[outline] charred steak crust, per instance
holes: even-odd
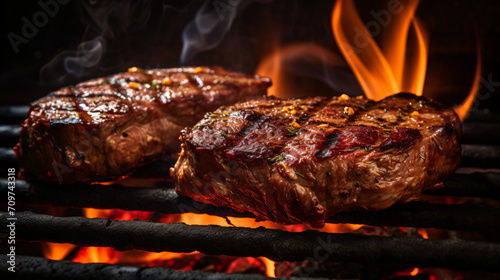
[[[29,111],[29,116],[22,125],[20,141],[14,149],[21,165],[21,175],[26,178],[64,183],[110,181],[127,175],[137,167],[158,158],[165,153],[179,152],[180,148],[178,137],[182,128],[193,125],[202,118],[204,114],[221,106],[265,95],[270,84],[270,79],[233,72],[216,67],[196,67],[144,70],[133,67],[127,72],[92,80],[58,90],[32,104]]]
[[[307,223],[314,227],[323,227],[327,217],[341,211],[361,209],[376,210],[386,208],[398,201],[407,202],[419,199],[423,188],[435,188],[458,167],[461,155],[461,123],[455,112],[427,99],[409,94],[398,94],[376,102],[359,97],[351,98],[345,95],[331,99],[320,97],[292,100],[269,99],[241,103],[231,106],[222,107],[207,116],[192,128],[181,131],[182,153],[171,173],[177,183],[176,192],[202,202],[254,213],[261,220],[269,220],[286,224]]]

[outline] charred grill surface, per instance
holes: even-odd
[[[195,213],[214,215],[222,217],[245,217],[256,218],[253,214],[246,212],[240,213],[230,208],[216,207],[212,205],[199,203],[185,196],[180,196],[172,189],[166,188],[126,187],[118,185],[105,186],[101,185],[75,185],[68,187],[64,185],[44,184],[35,184],[20,180],[16,180],[16,199],[22,205],[44,205],[74,207],[88,207],[102,209],[115,209],[149,211],[166,214]],[[494,205],[462,204],[456,205],[434,204],[418,201],[402,204],[396,204],[384,210],[367,212],[363,211],[354,211],[339,213],[327,219],[327,223],[343,223],[366,224],[377,226],[399,226],[423,228],[434,228],[454,230],[474,230],[489,231],[500,230],[500,223],[496,222],[500,214],[500,206]],[[500,178],[499,174],[486,173],[472,175],[478,182],[469,184],[469,188],[478,188],[481,196],[481,185],[487,189],[487,193],[482,192],[483,196],[487,196],[499,198],[498,184]],[[447,195],[459,195],[463,188],[459,185],[451,187],[449,186],[439,190],[448,190]],[[0,179],[0,195],[8,196],[9,186],[8,181]],[[484,179],[498,180],[484,186]],[[457,179],[456,175],[451,177],[453,182]],[[470,192],[463,194],[467,196]]]
[[[165,224],[140,221],[113,221],[106,219],[92,219],[81,217],[56,217],[22,212],[15,214],[18,218],[16,225],[16,238],[20,240],[35,241],[43,241],[74,244],[80,246],[91,246],[110,247],[120,250],[136,249],[154,252],[187,252],[198,251],[205,254],[214,255],[247,256],[263,256],[275,261],[301,261],[318,255],[326,257],[320,259],[338,262],[352,262],[370,264],[395,263],[403,265],[423,267],[445,267],[463,270],[472,269],[499,272],[500,244],[451,239],[447,240],[437,240],[402,237],[387,237],[348,233],[326,233],[313,230],[301,232],[291,232],[261,228],[254,229],[241,227],[224,227],[213,225],[203,226],[178,223]],[[0,213],[0,233],[7,233],[8,213]]]
[[[16,256],[16,269],[15,273],[8,271],[8,256],[0,256],[0,275],[5,275],[6,279],[37,280],[48,279],[52,280],[57,279],[91,279],[98,280],[121,279],[134,280],[153,279],[176,280],[199,279],[222,280],[270,280],[277,279],[254,274],[222,273],[206,272],[194,270],[182,271],[160,267],[142,267],[101,263],[77,263],[69,261],[55,261],[48,259],[37,257]],[[305,278],[297,278],[278,278],[281,279],[300,280]],[[310,280],[310,278],[305,279]]]
[[[21,165],[21,173],[25,178],[66,183],[104,181],[115,180],[128,174],[137,167],[158,158],[163,154],[177,152],[179,148],[178,136],[181,129],[195,124],[205,113],[221,106],[264,95],[271,81],[266,78],[254,77],[239,73],[227,71],[221,68],[195,67],[191,68],[159,69],[146,70],[137,69],[107,77],[92,80],[58,90],[32,104],[29,111],[29,116],[22,125],[20,141],[15,150]]]
[[[172,173],[177,183],[176,192],[203,202],[254,213],[258,219],[290,224],[307,222],[314,227],[322,227],[327,217],[342,211],[363,209],[376,210],[387,208],[398,201],[407,202],[419,199],[424,188],[436,188],[459,166],[461,153],[460,140],[461,124],[457,115],[452,111],[424,98],[408,94],[398,94],[377,102],[361,98],[350,99],[346,96],[330,99],[320,97],[297,100],[282,100],[270,99],[240,103],[233,106],[222,107],[191,128],[181,132],[182,150],[181,155]]]

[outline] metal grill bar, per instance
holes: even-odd
[[[95,263],[84,264],[67,261],[55,261],[36,257],[16,256],[16,271],[13,273],[7,270],[9,266],[8,261],[8,256],[2,255],[0,258],[0,275],[6,276],[2,279],[19,279],[26,280],[31,279],[35,280],[46,279],[93,279],[98,280],[121,279],[133,280],[148,279],[182,280],[189,279],[233,280],[254,280],[277,279],[254,274],[246,275],[242,274],[211,273],[192,270],[190,271],[178,271],[171,269],[156,267],[141,267]],[[278,278],[281,279],[300,280],[305,278]]]
[[[85,185],[77,185],[67,186],[44,184],[31,184],[25,181],[20,180],[16,181],[16,192],[17,202],[22,203],[74,207],[89,207],[103,209],[114,209],[152,211],[166,214],[189,213],[201,213],[226,217],[256,217],[249,212],[240,213],[229,208],[217,207],[195,201],[187,197],[179,196],[173,189],[155,188],[139,188],[125,187],[118,185],[107,186]],[[351,223],[366,224],[378,226],[402,226],[426,228],[435,228],[459,230],[500,230],[500,223],[496,222],[500,214],[500,206],[474,205],[455,205],[433,204],[422,202],[415,202],[404,204],[397,204],[390,208],[379,211],[361,211],[340,213],[328,219],[329,223]],[[0,182],[0,192],[7,194],[7,181],[3,178]],[[496,174],[498,179],[500,174]]]
[[[16,124],[20,124],[26,119],[28,115],[28,111],[30,106],[23,105],[19,106],[14,105],[12,106],[0,106],[0,123]]]
[[[16,238],[31,241],[45,241],[63,243],[70,243],[80,246],[99,246],[110,247],[120,250],[137,249],[156,252],[166,251],[175,252],[191,252],[196,250],[211,255],[250,256],[254,257],[263,256],[276,261],[301,261],[311,258],[319,258],[337,262],[351,262],[371,264],[384,263],[397,263],[403,265],[422,267],[443,267],[462,270],[482,270],[496,272],[500,272],[500,244],[459,240],[435,240],[412,238],[370,236],[358,234],[336,234],[313,231],[307,231],[298,233],[260,228],[255,229],[214,226],[199,226],[180,224],[166,224],[138,221],[112,221],[105,219],[91,219],[80,217],[56,217],[27,213],[16,213]],[[2,234],[7,235],[8,215],[3,212],[0,216]]]
[[[166,214],[189,213],[201,213],[220,216],[224,217],[228,216],[235,217],[255,217],[250,213],[240,213],[229,208],[224,208],[197,202],[188,197],[180,196],[171,188],[164,188],[124,187],[120,185],[111,185],[107,186],[95,185],[73,185],[41,184],[32,184],[22,180],[17,180],[15,190],[17,203],[74,207],[89,207],[103,209],[114,209],[152,211]],[[0,193],[7,195],[8,187],[7,180],[0,178]]]
[[[462,166],[474,167],[487,168],[500,168],[500,145],[493,146],[493,145],[488,146],[484,145],[474,145],[462,144]]]
[[[411,203],[399,203],[389,208],[378,211],[364,212],[366,211],[346,212],[342,212],[330,217],[327,221],[333,223],[349,223],[364,224],[378,226],[398,226],[424,228],[433,228],[455,230],[472,230],[491,231],[500,230],[500,225],[494,225],[500,216],[500,206],[492,206],[469,204],[452,205],[436,204],[430,204],[423,202],[413,202]]]
[[[19,164],[12,148],[6,148],[0,147],[0,167],[10,168],[13,167],[18,167]]]
[[[492,172],[477,172],[469,174],[452,174],[444,183],[444,187],[439,189],[431,190],[424,190],[424,194],[435,195],[460,196],[485,198],[500,199],[500,173]]]
[[[146,166],[140,167],[135,171],[133,176],[137,178],[165,178],[169,176],[169,168],[175,164],[177,158],[165,156],[163,158],[151,163]],[[19,163],[14,152],[12,148],[8,148],[0,147],[0,167],[9,168],[13,167],[18,169]]]
[[[467,121],[463,123],[462,140],[463,143],[474,143],[481,144],[498,145],[500,142],[500,133],[491,133],[494,132],[500,132],[500,123],[493,123],[475,122],[471,122]]]
[[[12,147],[16,145],[16,144],[19,140],[19,134],[20,126],[18,125],[0,125],[0,146],[3,147]]]

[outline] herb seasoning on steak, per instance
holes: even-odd
[[[171,172],[177,184],[176,192],[202,202],[254,213],[259,220],[268,220],[286,224],[307,223],[314,227],[322,227],[329,216],[341,211],[363,209],[375,210],[387,208],[398,201],[407,202],[419,199],[423,188],[435,188],[458,167],[461,155],[461,123],[455,112],[427,99],[409,94],[398,94],[376,102],[359,97],[351,98],[345,95],[330,99],[322,97],[292,100],[267,99],[240,103],[233,106],[221,107],[194,126],[181,132],[182,150],[180,158]]]
[[[270,79],[255,77],[218,68],[200,67],[144,70],[134,67],[127,72],[92,80],[58,90],[32,104],[29,113],[29,118],[22,124],[20,141],[15,148],[21,167],[21,175],[27,178],[64,183],[109,181],[126,176],[137,167],[158,158],[164,154],[180,151],[179,132],[186,126],[191,126],[201,119],[206,112],[214,110],[221,106],[265,95],[270,84]]]

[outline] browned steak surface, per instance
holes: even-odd
[[[180,158],[171,172],[177,183],[176,192],[203,202],[254,213],[258,218],[287,224],[308,223],[314,227],[322,227],[327,217],[341,211],[361,209],[376,210],[386,208],[398,201],[407,202],[419,199],[423,188],[435,188],[459,166],[461,152],[460,140],[461,126],[459,118],[453,111],[427,99],[408,94],[398,94],[377,102],[361,98],[349,98],[345,96],[330,99],[321,97],[293,100],[283,100],[271,99],[245,102],[220,108],[194,126],[181,132],[182,150]]]
[[[29,118],[22,124],[20,141],[15,150],[21,166],[21,175],[28,178],[65,183],[106,181],[114,180],[127,175],[137,167],[158,158],[164,154],[180,151],[179,132],[186,126],[191,126],[201,119],[205,113],[221,106],[265,95],[270,84],[270,79],[255,77],[218,68],[200,67],[190,68],[160,69],[144,70],[131,67],[128,72],[92,80],[58,90],[32,104],[29,113]]]

